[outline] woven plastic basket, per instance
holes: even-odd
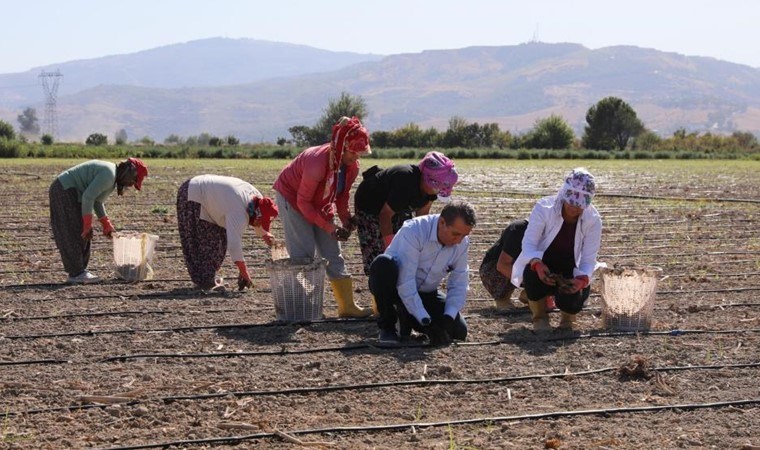
[[[152,267],[155,251],[156,243],[160,237],[154,234],[131,232],[114,233],[113,240],[114,261],[116,266],[115,271],[118,277],[124,280],[132,282],[147,280],[152,279],[154,273]]]
[[[602,317],[607,328],[623,331],[637,331],[648,330],[651,326],[657,283],[662,272],[661,268],[650,266],[618,266],[620,267],[601,269],[601,278]]]
[[[297,322],[323,319],[323,308],[324,286],[326,267],[326,260],[296,260],[289,258],[275,260],[267,260],[266,265],[269,272],[277,321]]]

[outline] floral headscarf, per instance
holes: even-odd
[[[442,153],[436,151],[432,151],[427,153],[418,165],[422,173],[425,183],[438,190],[439,199],[443,199],[448,198],[451,194],[453,187],[458,182],[458,175],[454,163]]]
[[[563,185],[559,191],[558,198],[569,205],[585,209],[590,205],[595,194],[595,183],[594,176],[584,168],[575,168],[567,176]]]

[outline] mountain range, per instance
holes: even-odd
[[[51,65],[16,74],[0,74],[0,118],[16,125],[15,118],[27,105],[36,108],[42,121],[44,98],[38,78],[39,72],[59,70],[63,76],[57,101],[60,141],[81,141],[93,131],[111,136],[123,127],[131,140],[149,136],[160,142],[170,134],[186,136],[207,132],[219,136],[234,135],[246,142],[272,142],[278,137],[290,137],[286,129],[295,125],[314,125],[329,102],[345,91],[365,99],[370,114],[363,120],[370,130],[391,130],[411,122],[445,131],[450,118],[457,115],[471,122],[498,123],[503,130],[519,133],[531,128],[536,120],[555,114],[561,115],[580,135],[588,108],[606,96],[620,97],[632,106],[647,127],[664,136],[679,128],[703,132],[728,133],[737,130],[760,133],[760,69],[706,57],[689,56],[630,46],[615,46],[592,50],[578,44],[530,42],[518,45],[438,50],[388,56],[328,51],[301,45],[246,39],[212,38],[167,46],[135,53]]]

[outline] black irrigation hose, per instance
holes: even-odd
[[[434,422],[412,422],[383,425],[330,427],[300,430],[287,430],[288,435],[309,435],[331,433],[349,433],[406,430],[413,427],[422,428],[489,423],[559,418],[565,417],[597,415],[606,416],[627,413],[640,413],[670,411],[683,411],[760,404],[760,399],[747,399],[722,402],[682,404],[638,407],[627,407],[581,410],[559,411],[511,416],[497,416]],[[101,450],[131,450],[205,444],[238,444],[245,441],[279,437],[275,432],[264,432],[249,435],[212,438],[132,445],[117,447],[105,447]]]
[[[42,320],[63,319],[89,317],[123,316],[138,315],[153,315],[176,314],[182,315],[183,311],[161,310],[129,310],[125,311],[109,311],[105,312],[101,311],[84,313],[69,313],[56,315],[36,316],[18,316],[0,317],[0,321],[25,321]],[[245,312],[250,310],[238,309],[214,309],[201,311],[206,314],[210,314],[236,312]]]
[[[283,322],[277,321],[265,323],[218,324],[214,325],[187,326],[166,328],[161,328],[145,329],[135,328],[116,330],[90,330],[82,332],[75,332],[55,333],[31,335],[0,335],[1,338],[8,339],[29,339],[104,335],[115,334],[144,333],[186,332],[193,331],[215,329],[256,328],[263,328],[285,326],[299,326],[329,323],[357,323],[370,322],[376,320],[372,318],[356,319],[341,319],[335,318],[311,321],[299,322]]]
[[[24,365],[43,364],[66,364],[72,362],[67,360],[45,359],[40,360],[36,360],[14,361],[0,361],[0,366]]]
[[[399,345],[388,345],[364,343],[357,343],[344,346],[338,346],[289,350],[284,349],[267,351],[242,352],[204,353],[189,353],[185,354],[175,353],[152,353],[114,356],[102,359],[97,362],[112,362],[117,361],[122,362],[133,359],[154,358],[219,358],[261,356],[282,356],[300,354],[308,354],[352,351],[372,348],[389,349],[403,349],[423,347],[433,347],[427,343]],[[469,347],[474,346],[486,346],[510,344],[517,344],[527,342],[543,342],[568,341],[580,339],[625,337],[638,336],[670,336],[675,337],[690,334],[739,334],[760,332],[760,329],[742,329],[740,330],[680,330],[658,331],[620,332],[594,332],[586,334],[561,335],[544,337],[538,336],[533,340],[495,340],[489,341],[455,343],[451,346]]]
[[[147,400],[161,401],[165,403],[188,400],[201,400],[226,397],[231,396],[240,398],[275,395],[295,395],[371,389],[390,387],[423,386],[466,384],[506,383],[529,380],[586,376],[617,371],[613,366],[604,368],[575,372],[567,372],[544,374],[536,374],[478,379],[407,380],[372,383],[279,389],[252,391],[231,391],[219,393],[190,395],[180,395],[161,397]],[[686,366],[665,366],[650,369],[654,371],[670,372],[675,371],[735,369],[755,368],[760,367],[760,362],[750,363]],[[59,407],[34,409],[21,412],[5,412],[9,416],[29,415],[42,413],[71,411],[98,408],[105,408],[111,405],[103,404],[88,404]],[[140,399],[120,404],[126,406],[133,406],[144,402]]]
[[[72,313],[56,315],[38,316],[16,316],[0,317],[0,321],[19,321],[50,320],[70,318],[95,317],[121,316],[132,315],[147,315],[182,314],[182,312],[167,310],[129,310],[127,311],[121,311],[78,313]],[[701,310],[723,309],[733,307],[747,307],[760,306],[760,303],[728,303],[730,304],[712,305],[697,308]],[[500,311],[494,311],[493,315],[498,316],[526,315],[531,312],[526,308],[519,308],[519,309]],[[241,313],[250,311],[252,309],[212,309],[208,310],[199,311],[205,314],[230,313],[240,312]],[[489,298],[474,298],[469,301],[477,306],[481,303],[489,303],[493,301]],[[581,311],[584,312],[599,313],[602,309],[598,308],[583,307]],[[346,320],[334,319],[326,319],[322,322],[347,322]],[[670,308],[654,308],[655,311],[665,311],[670,310]]]

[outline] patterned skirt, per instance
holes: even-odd
[[[369,269],[373,260],[384,251],[384,242],[380,232],[379,216],[366,213],[361,211],[356,211],[357,227],[357,232],[362,254],[364,271],[365,275],[369,275]],[[392,223],[394,235],[399,230],[405,221],[412,218],[412,212],[398,213],[393,216]]]
[[[78,199],[78,194],[75,188],[65,189],[57,178],[51,185],[49,189],[50,219],[50,225],[56,245],[60,253],[64,268],[71,277],[78,275],[87,269],[90,257],[91,241],[81,237],[82,229],[82,206]]]
[[[492,297],[495,300],[509,300],[515,289],[514,285],[502,274],[496,270],[497,260],[492,261],[484,261],[479,268],[479,273],[482,283],[486,290]]]
[[[215,285],[215,277],[222,265],[226,255],[227,245],[226,229],[200,218],[201,207],[199,203],[188,200],[189,179],[180,186],[177,196],[177,217],[180,239],[184,258],[191,279],[199,289],[209,289]]]

